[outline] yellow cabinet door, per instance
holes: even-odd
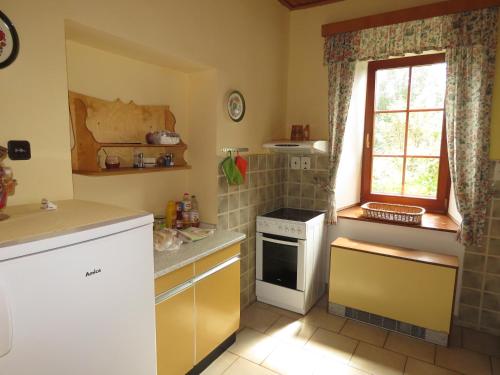
[[[193,368],[194,362],[194,287],[192,286],[156,304],[156,324],[157,346],[157,375],[183,375]],[[161,294],[157,299],[161,299]]]
[[[240,261],[238,260],[222,268],[196,282],[195,286],[196,302],[196,364],[202,360],[212,351],[231,335],[238,330],[239,326],[240,312]]]

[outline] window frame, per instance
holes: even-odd
[[[436,198],[411,197],[398,195],[381,194],[371,193],[371,187],[373,155],[373,137],[375,113],[375,82],[376,72],[379,70],[395,68],[419,66],[445,62],[445,53],[433,54],[374,61],[368,63],[368,75],[366,101],[365,116],[365,125],[364,129],[361,183],[361,203],[372,201],[378,202],[422,206],[429,212],[446,213],[448,209],[451,184],[449,168],[446,135],[446,115],[443,107],[443,119],[442,134],[439,163],[437,191]],[[405,112],[407,114],[405,134],[408,128],[408,119],[410,111],[409,104],[410,97],[408,96]],[[407,158],[406,149],[405,146],[404,157]],[[411,81],[411,73],[409,76],[409,85]],[[411,89],[409,86],[408,95]]]

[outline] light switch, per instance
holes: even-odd
[[[301,157],[301,169],[306,170],[312,169],[311,168],[311,158],[309,157]]]
[[[291,157],[290,160],[291,169],[300,169],[301,167],[301,158],[299,157]]]

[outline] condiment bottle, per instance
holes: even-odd
[[[191,198],[192,208],[190,214],[190,221],[192,226],[195,227],[199,227],[200,223],[199,212],[198,206],[198,202],[195,195],[192,195]]]
[[[176,216],[177,218],[176,209],[176,205],[174,201],[170,200],[167,204],[165,219],[166,221],[166,227],[169,228],[175,228],[176,226]]]
[[[176,202],[176,229],[183,229],[183,216],[182,218],[183,208],[182,210],[183,205],[182,202]]]
[[[183,199],[182,204],[183,202],[183,211],[190,212],[192,208],[192,204],[190,196],[190,194],[186,192],[187,193],[184,193]]]

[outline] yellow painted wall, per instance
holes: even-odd
[[[67,91],[64,21],[69,20],[156,52],[150,55],[180,57],[217,70],[214,97],[215,115],[206,125],[216,137],[207,153],[211,158],[199,158],[203,164],[193,168],[214,168],[214,176],[216,163],[214,156],[221,146],[247,146],[254,152],[259,151],[262,143],[272,137],[282,135],[285,116],[285,94],[289,11],[276,1],[262,0],[179,1],[99,0],[78,1],[74,0],[54,0],[50,2],[3,0],[2,9],[16,25],[21,39],[21,51],[16,62],[0,74],[0,86],[9,90],[0,90],[1,113],[0,145],[11,139],[30,139],[33,147],[32,161],[11,163],[20,185],[10,204],[38,201],[42,197],[53,199],[71,198],[72,194],[72,178],[70,164],[70,140],[68,126]],[[225,114],[224,97],[230,89],[239,89],[245,96],[247,103],[247,113],[243,122],[238,125],[233,124]],[[197,135],[188,129],[189,139]],[[131,180],[126,176],[125,183]]]
[[[321,36],[321,25],[332,22],[356,18],[398,9],[405,8],[437,2],[441,0],[380,0],[376,1],[358,0],[347,0],[345,1],[299,11],[291,12],[290,23],[290,41],[287,100],[287,124],[298,123],[311,123],[311,137],[327,139],[328,134],[327,121],[328,91],[327,70],[323,63],[323,44],[324,40]],[[491,159],[500,159],[500,54],[497,60],[497,70],[491,130],[492,134]],[[285,133],[289,134],[288,126]],[[500,47],[496,50],[500,53]]]
[[[113,54],[68,40],[66,47],[68,83],[69,90],[108,100],[119,98],[126,102],[132,100],[138,104],[168,104],[177,118],[176,129],[182,136],[185,142],[189,144],[187,107],[188,91],[188,77],[185,73]],[[137,175],[105,177],[91,177],[73,174],[74,198],[115,204],[121,206],[143,209],[159,214],[164,212],[168,200],[179,200],[188,188],[188,171],[178,171],[166,173],[156,173]]]

